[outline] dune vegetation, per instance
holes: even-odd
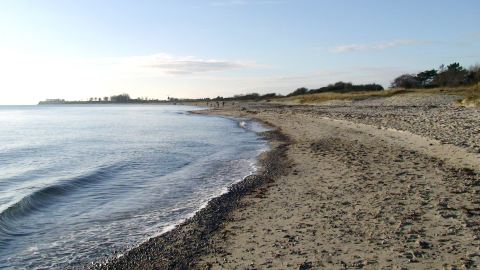
[[[459,96],[458,105],[470,107],[480,107],[480,84],[472,86],[450,87],[443,87],[427,89],[420,88],[412,89],[403,89],[397,88],[380,91],[365,91],[343,92],[330,92],[307,94],[295,96],[289,96],[275,99],[271,102],[303,104],[316,104],[334,100],[346,100],[355,101],[373,98],[385,98],[397,95],[433,94],[443,94]]]

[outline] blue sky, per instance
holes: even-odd
[[[180,97],[226,96],[239,93],[258,92],[287,93],[298,87],[318,87],[341,80],[363,83],[376,82],[388,86],[395,76],[407,72],[415,72],[456,61],[467,67],[480,62],[480,23],[478,19],[480,0],[448,1],[381,1],[367,0],[319,1],[257,0],[166,1],[13,1],[5,0],[0,2],[0,73],[0,104],[29,104],[45,98],[85,99],[91,96],[102,96],[125,92],[138,96],[164,98],[168,95]]]

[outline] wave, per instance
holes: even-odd
[[[14,222],[33,213],[39,211],[55,202],[55,200],[62,197],[93,184],[94,184],[107,178],[111,178],[113,172],[120,170],[126,165],[117,163],[115,164],[99,168],[87,174],[82,175],[62,181],[59,183],[41,188],[24,197],[19,201],[13,204],[0,213],[0,236],[19,236],[24,234],[15,233],[12,229]]]

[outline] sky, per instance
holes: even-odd
[[[396,76],[405,73],[413,73],[455,62],[467,67],[480,62],[480,0],[405,0],[401,1],[377,0],[208,0],[175,1],[69,0],[48,1],[0,0],[0,104],[33,104],[50,97],[77,100],[128,93],[133,97],[165,98],[169,97],[188,98],[229,96],[254,92],[286,94],[299,87],[316,88],[341,80],[356,83],[380,83],[386,88]]]

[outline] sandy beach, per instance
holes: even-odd
[[[407,270],[411,269],[480,270],[480,0],[446,1],[399,1],[367,0],[333,1],[311,0],[70,1],[0,1],[0,270],[159,270],[362,269]]]
[[[108,269],[347,269],[355,268],[378,269],[472,269],[480,267],[480,159],[478,150],[480,118],[479,110],[456,107],[446,97],[430,98],[414,96],[397,100],[379,99],[353,104],[333,104],[318,106],[271,104],[241,104],[203,111],[198,113],[257,119],[277,128],[276,132],[264,135],[270,138],[273,150],[263,157],[263,169],[258,175],[248,178],[223,196],[213,201],[193,218],[169,233],[153,239],[117,259],[104,264],[95,264],[93,268]]]

